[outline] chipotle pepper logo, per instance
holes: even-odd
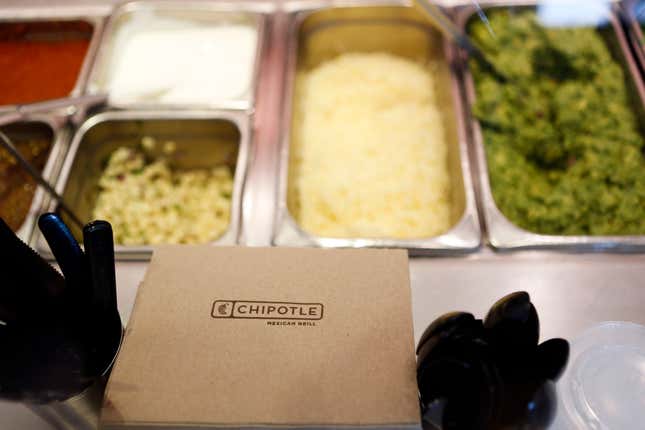
[[[324,312],[324,306],[320,303],[275,302],[265,301],[218,300],[212,304],[211,317],[216,318],[257,319],[270,320],[322,320]]]

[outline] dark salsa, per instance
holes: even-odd
[[[28,213],[36,190],[36,183],[20,166],[9,152],[0,146],[0,216],[15,232],[20,228]],[[24,157],[29,161],[40,171],[44,169],[52,144],[52,133],[48,127],[40,124],[36,125],[24,124],[15,124],[13,125],[0,127],[1,131],[11,139],[14,144]],[[34,127],[38,131],[34,133]]]

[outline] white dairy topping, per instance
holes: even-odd
[[[111,100],[120,103],[145,102],[156,102],[168,104],[209,104],[223,101],[244,100],[249,98],[255,56],[257,35],[255,29],[250,25],[217,21],[206,24],[200,21],[166,18],[143,12],[139,13],[117,28],[103,81],[98,85],[102,91],[107,91]]]

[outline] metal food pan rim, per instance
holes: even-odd
[[[73,89],[64,97],[72,97],[84,95],[88,81],[90,70],[95,58],[104,29],[104,16],[93,14],[84,14],[73,9],[66,13],[64,10],[58,14],[52,14],[24,15],[15,12],[4,15],[0,14],[0,23],[5,23],[25,21],[34,22],[82,21],[92,26],[92,30],[86,53],[80,68]],[[0,112],[9,112],[15,109],[16,104],[11,104],[7,105],[0,105]]]
[[[284,92],[285,97],[279,143],[279,180],[277,194],[277,208],[271,240],[272,244],[280,246],[299,245],[309,245],[334,248],[373,247],[405,248],[414,253],[465,253],[477,251],[482,245],[482,236],[478,217],[467,145],[468,135],[462,115],[464,107],[461,101],[458,80],[454,72],[450,71],[455,121],[457,132],[457,141],[464,192],[464,209],[460,218],[445,232],[438,235],[425,238],[404,239],[386,238],[341,238],[316,236],[309,233],[296,222],[287,206],[288,167],[293,96],[293,79],[296,73],[299,30],[307,17],[322,10],[350,8],[395,7],[406,7],[402,2],[386,1],[368,4],[357,2],[349,2],[311,8],[293,10],[288,32],[290,41],[287,50],[287,71],[286,75],[287,87]],[[428,26],[409,20],[384,19],[379,21],[397,22],[427,30]],[[453,55],[445,38],[443,49],[448,66]],[[299,240],[281,239],[283,233],[298,235]]]
[[[634,15],[633,7],[637,2],[634,0],[620,1],[618,5],[618,13],[620,13],[625,20],[627,30],[627,34],[633,46],[633,49],[636,54],[636,58],[644,72],[645,70],[645,43],[644,45],[645,36],[639,22]]]
[[[553,0],[478,0],[477,3],[482,9],[493,7],[532,6],[536,6],[540,3],[547,4]],[[461,11],[468,9],[475,10],[473,4],[473,0],[453,0],[450,8],[454,10]],[[574,0],[558,0],[566,5],[568,4],[575,5]],[[604,2],[610,5],[612,5],[620,2],[622,0],[608,0]]]
[[[468,253],[477,251],[481,245],[481,241],[466,237],[460,237],[452,231],[460,231],[474,228],[476,220],[471,214],[466,214],[447,232],[433,237],[416,239],[370,238],[350,238],[313,236],[308,233],[287,213],[282,220],[283,229],[287,224],[290,231],[300,235],[303,240],[296,242],[289,240],[282,240],[276,235],[273,239],[273,244],[278,246],[301,245],[329,248],[398,248],[407,249],[414,254],[433,253]],[[460,244],[457,245],[448,245],[452,241]]]
[[[262,1],[218,0],[126,0],[114,4],[112,15],[125,11],[133,11],[143,7],[163,8],[184,10],[207,9],[212,11],[233,12],[252,12],[260,14],[270,14],[276,10],[276,6],[271,2]]]
[[[326,9],[344,8],[353,7],[381,7],[404,6],[409,6],[406,2],[402,0],[343,0],[285,0],[282,6],[282,10],[288,14],[294,15],[297,14],[308,14],[317,12]]]
[[[112,41],[117,29],[117,21],[124,15],[147,9],[186,11],[195,10],[205,10],[216,12],[246,15],[252,18],[254,22],[252,26],[256,31],[256,38],[255,55],[253,61],[253,69],[248,96],[230,100],[223,100],[206,103],[167,103],[138,101],[128,102],[111,101],[108,95],[106,107],[117,109],[132,110],[201,110],[205,109],[222,110],[238,110],[248,112],[253,112],[258,91],[260,71],[262,60],[266,54],[265,39],[268,17],[273,11],[273,7],[265,3],[220,1],[214,0],[200,1],[190,0],[186,1],[172,0],[132,0],[115,5],[103,29],[100,40],[86,79],[85,92],[89,94],[97,94],[101,91],[95,83],[105,69],[110,57],[108,52]]]
[[[94,127],[105,122],[119,121],[156,120],[160,121],[221,120],[227,121],[234,125],[240,134],[238,155],[234,177],[234,186],[229,224],[227,230],[214,240],[204,243],[204,245],[239,245],[242,219],[242,209],[243,197],[247,181],[251,139],[250,121],[247,115],[238,111],[218,110],[207,110],[175,111],[171,110],[129,111],[107,110],[95,114],[86,118],[73,134],[63,165],[56,181],[55,188],[58,193],[63,194],[70,176],[78,151],[85,135]],[[154,250],[157,245],[115,245],[115,256],[117,260],[149,260]],[[52,255],[40,233],[35,242],[39,252],[51,259]],[[50,202],[49,210],[53,211],[56,207],[56,202]]]
[[[499,251],[506,251],[530,249],[536,249],[571,250],[581,252],[638,252],[645,249],[645,235],[607,235],[603,236],[581,235],[548,235],[531,232],[520,227],[511,222],[498,208],[493,196],[490,184],[482,131],[479,121],[470,114],[468,119],[471,124],[472,139],[476,157],[476,164],[478,169],[479,191],[481,198],[483,217],[489,242],[492,247]],[[465,97],[469,112],[476,99],[474,81],[465,58],[463,62],[463,83],[465,87]],[[529,7],[537,5],[535,1],[500,1],[490,0],[481,2],[481,8],[510,7]],[[471,16],[475,13],[476,9],[470,6],[457,7],[457,25],[463,29]],[[622,36],[618,31],[615,11],[608,11],[610,20],[609,24],[616,35],[618,40]],[[626,71],[634,81],[635,86],[639,83],[638,77],[633,75],[633,70],[630,66]],[[623,44],[620,55],[626,56]],[[645,99],[640,91],[640,100],[645,103]],[[624,59],[629,62],[629,57]]]

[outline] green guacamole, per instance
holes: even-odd
[[[467,29],[495,66],[509,78],[505,85],[471,59],[470,65],[475,81],[477,100],[474,111],[482,126],[492,192],[498,208],[516,225],[536,233],[558,235],[645,235],[645,143],[631,99],[635,97],[626,84],[626,74],[617,60],[612,56],[606,40],[599,30],[591,28],[546,28],[539,25],[533,11],[493,10],[488,15],[496,36],[492,37],[482,22],[474,21]]]

